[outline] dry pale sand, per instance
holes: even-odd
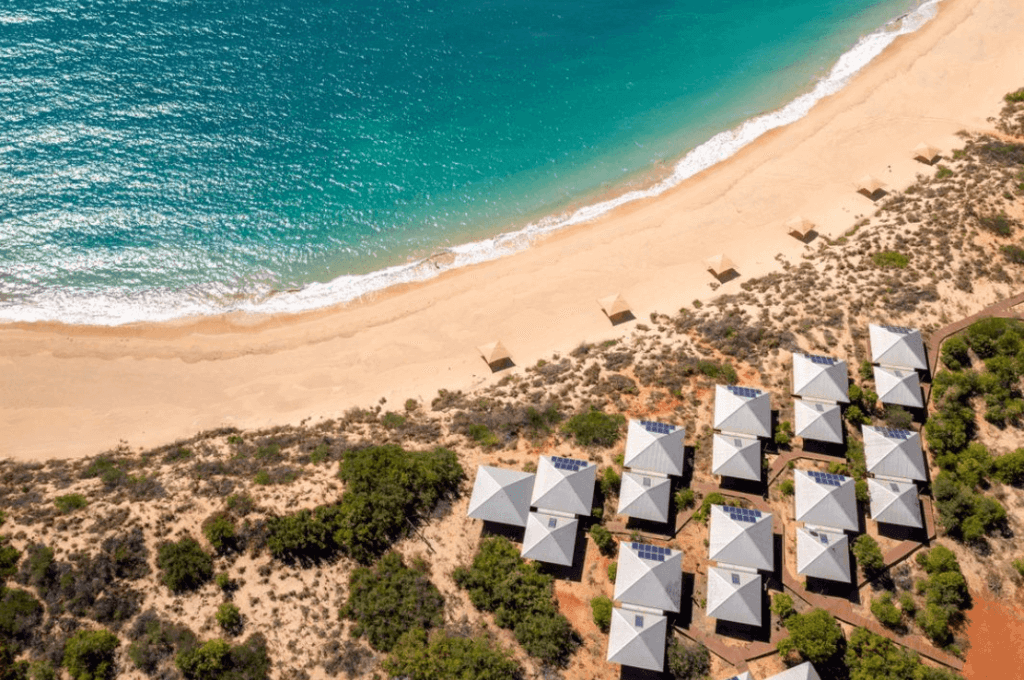
[[[621,290],[642,322],[654,310],[669,312],[714,292],[701,260],[720,251],[730,254],[742,276],[717,290],[736,291],[744,279],[775,269],[777,253],[797,258],[805,245],[782,234],[781,224],[797,213],[815,220],[823,234],[836,235],[875,209],[870,201],[854,192],[854,180],[869,172],[898,189],[927,168],[911,159],[910,149],[923,140],[949,151],[959,130],[990,130],[994,102],[1019,86],[1024,67],[1024,5],[1017,0],[944,0],[937,18],[915,34],[901,38],[839,94],[820,103],[805,119],[762,138],[736,156],[656,199],[627,206],[600,220],[558,234],[514,257],[449,273],[432,282],[379,295],[373,300],[306,315],[266,318],[236,316],[114,328],[71,327],[54,324],[5,325],[0,332],[0,456],[29,459],[86,455],[126,440],[133,445],[152,445],[224,424],[248,428],[333,416],[351,406],[432,397],[438,388],[465,389],[495,379],[474,351],[477,345],[501,338],[520,367],[586,340],[599,340],[626,332],[631,324],[612,328],[595,299]]]

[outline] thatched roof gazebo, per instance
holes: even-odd
[[[513,365],[510,354],[503,344],[499,341],[479,346],[477,349],[485,361],[492,370],[498,370]]]
[[[802,216],[796,216],[786,221],[784,225],[786,233],[795,237],[801,240],[806,240],[809,235],[815,231],[816,226],[814,222]]]
[[[865,175],[858,180],[856,184],[858,192],[872,200],[876,200],[885,195],[886,184],[877,178],[871,175]]]
[[[736,272],[736,266],[734,262],[724,254],[718,254],[704,261],[709,271],[716,277],[721,278],[730,272]]]
[[[932,145],[922,142],[913,149],[913,158],[928,165],[934,164],[940,157],[940,150]]]
[[[620,293],[618,293],[596,300],[609,319],[613,321],[624,320],[628,318],[632,318],[632,312],[629,304]]]

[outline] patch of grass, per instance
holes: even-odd
[[[89,504],[87,500],[82,494],[74,493],[56,497],[54,502],[58,510],[61,514],[68,514],[76,510],[84,508]]]
[[[1017,245],[1006,245],[1001,246],[1000,250],[1004,257],[1010,262],[1014,264],[1024,264],[1024,248]]]
[[[901,253],[894,251],[883,251],[872,254],[872,260],[875,265],[882,268],[905,268],[909,265],[909,260],[907,256]]]
[[[936,173],[934,178],[941,180],[946,179],[953,176],[954,172],[949,168],[943,165],[939,165]]]
[[[1024,88],[1019,89],[1019,90],[1009,93],[1004,96],[1004,100],[1008,103],[1024,103]]]
[[[595,409],[578,414],[569,419],[563,427],[563,431],[573,436],[577,445],[585,447],[595,446],[604,447],[613,446],[621,436],[621,430],[625,424],[625,417],[620,414],[609,415]]]
[[[497,446],[500,442],[498,438],[488,426],[479,423],[475,423],[469,425],[466,429],[467,436],[473,441],[482,447],[490,447]]]

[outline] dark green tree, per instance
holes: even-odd
[[[797,614],[790,617],[784,622],[790,636],[778,642],[779,653],[785,656],[795,651],[803,658],[816,664],[825,662],[832,658],[840,651],[844,634],[833,616],[823,609],[817,609],[805,614]]]
[[[213,559],[194,538],[187,536],[176,542],[166,542],[159,546],[158,551],[157,563],[161,571],[161,580],[174,594],[194,590],[211,580],[213,572]]]
[[[74,680],[107,680],[115,676],[115,652],[119,645],[119,639],[108,630],[79,630],[68,641],[65,647],[63,665]]]
[[[521,676],[522,670],[510,653],[482,637],[456,637],[439,630],[434,632],[429,638],[423,629],[412,629],[400,639],[384,663],[384,669],[391,677],[412,680],[512,680]]]

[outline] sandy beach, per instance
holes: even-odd
[[[958,144],[957,131],[987,131],[1002,95],[1022,86],[1024,5],[1014,0],[944,0],[936,18],[914,34],[900,38],[838,94],[819,103],[805,119],[762,137],[736,156],[655,199],[628,205],[593,223],[566,230],[513,257],[448,273],[422,285],[392,289],[362,302],[298,316],[263,317],[233,316],[111,328],[33,324],[0,325],[0,456],[24,460],[91,455],[125,441],[132,446],[152,446],[222,425],[256,428],[336,416],[352,406],[371,406],[384,399],[395,408],[409,397],[430,400],[440,388],[464,390],[496,380],[474,347],[500,338],[520,369],[550,354],[630,332],[635,322],[612,327],[595,300],[620,291],[631,304],[640,324],[654,311],[671,313],[693,301],[739,290],[745,280],[778,268],[777,255],[796,261],[807,246],[783,233],[782,223],[798,213],[815,221],[821,234],[835,237],[875,210],[874,203],[855,192],[854,180],[870,172],[898,191],[930,168],[912,159],[910,150],[923,140],[947,152]],[[708,256],[725,252],[736,262],[740,277],[718,288],[701,263]]]

